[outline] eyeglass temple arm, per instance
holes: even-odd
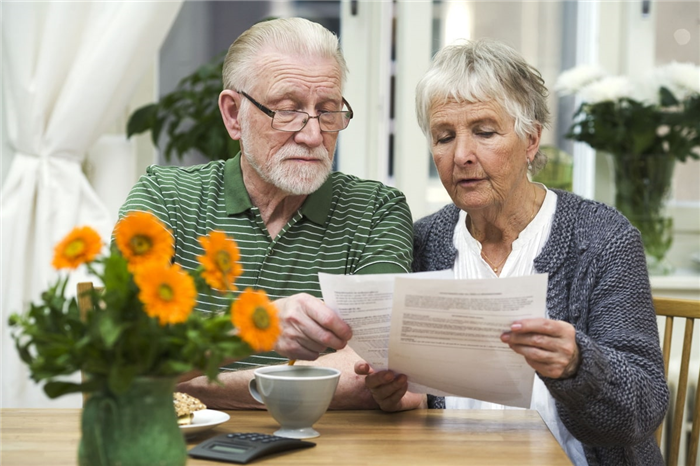
[[[352,119],[354,115],[354,113],[350,105],[344,97],[342,99],[343,103],[348,109],[347,115],[349,119]]]
[[[237,91],[237,92],[245,97],[259,109],[264,113],[269,116],[269,117],[274,118],[276,112],[273,111],[264,106],[251,97],[246,93],[242,91]]]

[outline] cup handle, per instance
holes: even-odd
[[[264,404],[264,402],[260,394],[257,389],[257,382],[255,378],[252,378],[249,382],[248,386],[251,396],[257,401],[262,404]]]

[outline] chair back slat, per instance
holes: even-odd
[[[693,423],[692,422],[691,436],[688,448],[688,464],[692,464],[692,460],[698,465],[698,453],[700,441],[700,371],[699,371],[695,394],[694,407],[692,415]]]
[[[81,319],[85,320],[87,313],[91,310],[92,306],[91,292],[93,289],[93,282],[81,282],[77,284],[77,299],[79,311],[80,311]]]
[[[663,347],[664,372],[666,379],[668,376],[668,370],[670,358],[671,349],[671,345],[673,333],[674,317],[672,316],[666,316],[665,323],[665,330],[664,334]]]
[[[668,371],[671,349],[671,345],[673,330],[673,326],[674,320],[673,316],[666,316],[665,321],[665,325],[662,349],[662,352],[664,364],[664,374],[667,381],[668,379]],[[661,445],[661,440],[664,423],[662,423],[658,428],[655,435],[657,444]]]
[[[94,287],[92,282],[81,282],[76,285],[78,307],[82,321],[87,318],[87,314],[93,310],[92,292],[95,290],[100,292],[104,289],[100,287]],[[83,407],[89,396],[89,394],[83,392]],[[81,375],[81,380],[84,384],[86,380],[86,376],[84,372]]]
[[[674,318],[685,318],[685,326],[678,379],[668,386],[676,386],[676,391],[671,428],[670,439],[666,453],[666,463],[674,466],[678,464],[682,437],[688,434],[686,424],[689,415],[692,427],[690,431],[686,461],[686,465],[691,466],[696,464],[698,449],[698,435],[700,431],[700,373],[698,377],[698,385],[695,389],[695,397],[692,413],[685,414],[688,386],[694,326],[695,320],[700,320],[700,301],[654,297],[654,304],[657,316],[666,316],[664,334],[662,346],[665,377],[669,379],[669,367],[671,360],[672,341]],[[658,429],[656,433],[657,442],[661,444],[665,421]]]

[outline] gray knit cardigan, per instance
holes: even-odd
[[[550,318],[566,321],[576,327],[576,338],[582,359],[577,374],[572,378],[561,380],[540,376],[555,400],[560,418],[572,435],[582,442],[589,465],[663,465],[662,456],[653,436],[667,409],[669,395],[664,373],[657,326],[641,239],[638,231],[614,208],[556,189],[558,199],[550,237],[534,263],[537,273],[549,273],[547,304]],[[453,244],[453,235],[460,210],[454,205],[449,205],[438,212],[415,222],[413,271],[443,270],[452,268],[457,254]]]

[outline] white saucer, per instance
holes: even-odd
[[[215,410],[206,409],[194,412],[192,424],[180,426],[181,431],[188,436],[200,433],[210,429],[227,421],[231,418],[229,415],[223,412]]]
[[[319,432],[314,429],[310,427],[304,428],[286,428],[282,427],[282,428],[274,432],[274,435],[281,437],[291,438],[296,439],[301,439],[314,438],[320,436]]]

